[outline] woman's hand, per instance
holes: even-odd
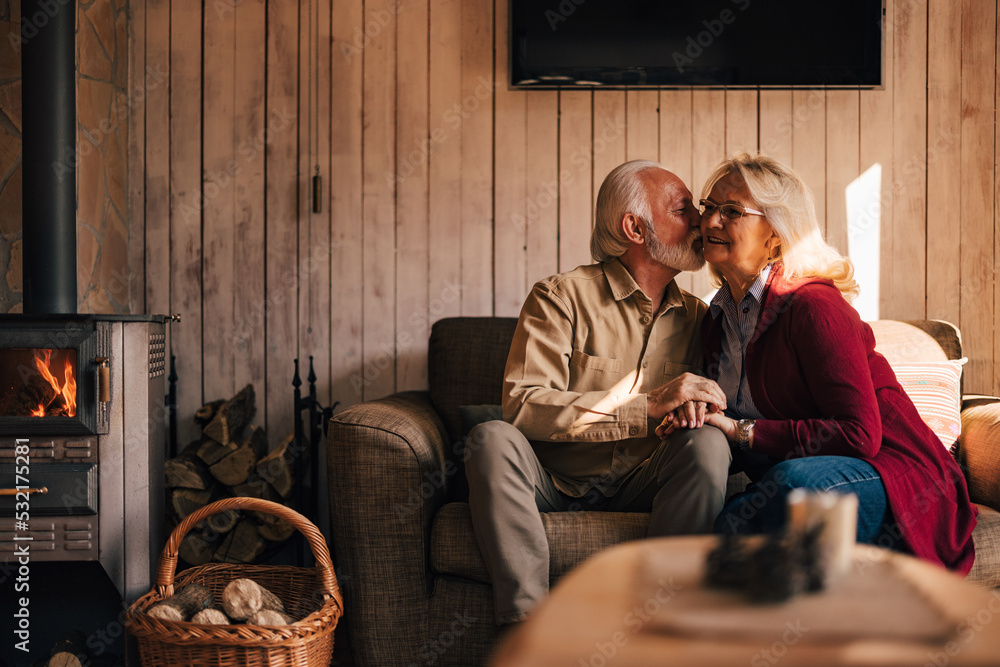
[[[734,443],[738,441],[738,437],[737,420],[731,418],[720,412],[710,414],[705,418],[705,423],[719,428],[724,434],[730,443]]]

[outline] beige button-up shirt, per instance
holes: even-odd
[[[647,419],[647,393],[686,371],[699,372],[702,359],[699,328],[707,307],[702,301],[669,283],[659,313],[652,313],[652,303],[618,259],[607,263],[583,266],[535,283],[521,311],[505,370],[503,409],[504,419],[518,428],[531,442],[540,461],[560,490],[578,498],[594,487],[607,496],[613,495],[622,482],[654,452],[660,441]]]

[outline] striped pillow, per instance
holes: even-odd
[[[930,427],[949,451],[953,451],[959,438],[961,427],[961,402],[960,383],[962,367],[969,359],[963,359],[935,362],[909,363],[892,363],[892,368],[899,382],[916,407],[919,414]]]

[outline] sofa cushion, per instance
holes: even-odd
[[[431,400],[445,425],[452,443],[460,441],[463,433],[459,407],[465,405],[499,405],[501,401],[503,375],[510,346],[517,322],[517,318],[483,317],[456,317],[439,320],[432,326],[428,351],[428,377]]]
[[[957,328],[950,323],[934,320],[913,321],[878,320],[868,322],[872,329],[876,340],[876,350],[887,358],[890,364],[906,362],[942,361],[961,357],[961,339]]]
[[[953,451],[958,442],[961,429],[961,393],[960,384],[963,366],[967,359],[931,362],[898,362],[891,365],[898,381],[915,406],[920,416],[934,432],[949,451]]]
[[[550,548],[550,584],[554,583],[571,569],[591,555],[607,547],[623,542],[645,538],[650,515],[644,513],[580,512],[561,512],[557,513],[541,513]],[[434,519],[431,538],[431,568],[435,573],[462,577],[489,584],[490,579],[475,539],[468,503],[457,502],[444,505]]]
[[[987,506],[977,505],[979,511],[977,525],[973,533],[973,538],[975,546],[975,561],[966,579],[990,588],[1000,587],[1000,512]]]

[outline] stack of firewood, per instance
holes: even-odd
[[[262,428],[249,425],[256,412],[254,388],[248,385],[231,398],[208,403],[196,412],[195,419],[203,427],[201,438],[191,443],[176,457],[166,461],[165,469],[169,518],[175,523],[209,503],[228,497],[255,497],[285,504],[292,494],[294,483],[293,458],[290,449],[293,438],[290,434],[274,449],[268,452],[268,440]],[[207,518],[187,534],[180,547],[179,556],[190,565],[202,565],[211,561],[234,563],[253,563],[271,544],[286,541],[294,531],[293,527],[270,514],[229,510]]]

